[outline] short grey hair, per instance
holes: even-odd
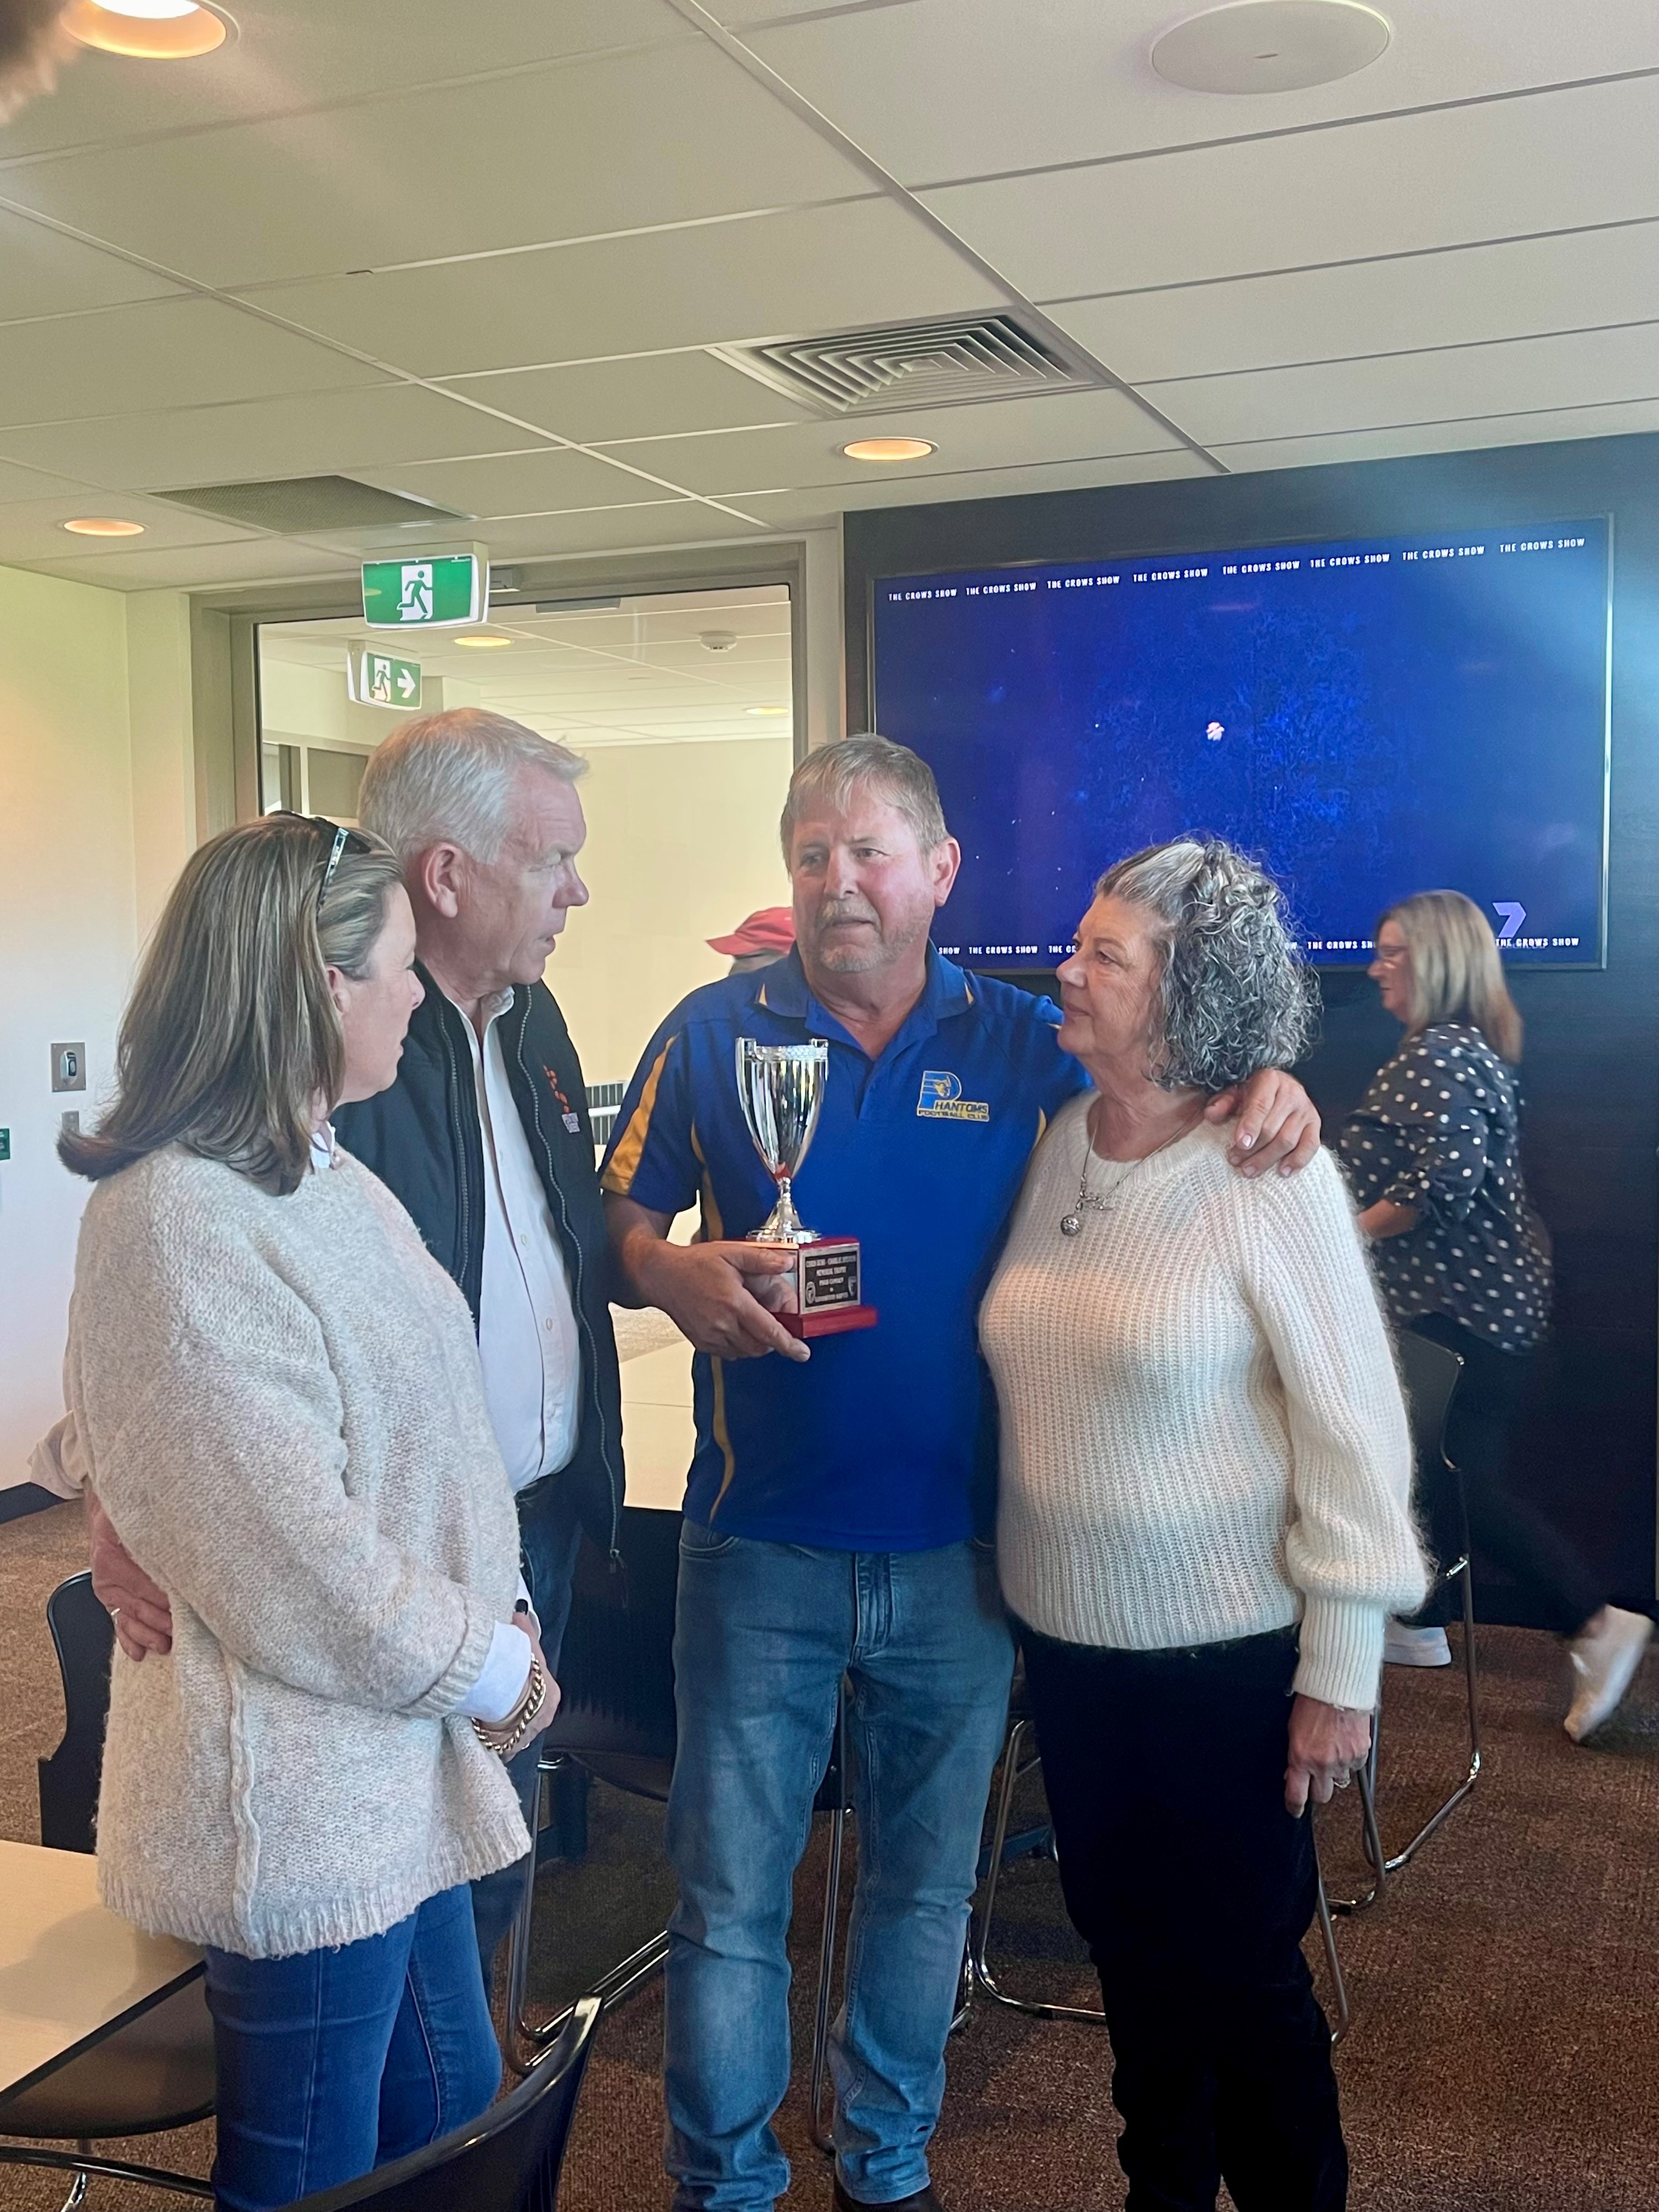
[[[1263,869],[1223,841],[1188,836],[1139,852],[1105,872],[1096,886],[1097,896],[1122,898],[1155,916],[1163,944],[1162,975],[1153,1014],[1154,1079],[1166,1090],[1194,1088],[1215,1095],[1267,1067],[1291,1067],[1310,1048],[1317,1027],[1316,987],[1288,927],[1279,888]]]
[[[497,859],[507,834],[514,784],[521,767],[538,767],[569,783],[585,773],[587,763],[580,756],[515,720],[483,708],[468,707],[419,717],[396,732],[373,754],[363,777],[359,800],[360,822],[388,845],[404,865],[439,842],[453,842],[485,866]]]
[[[859,790],[868,787],[895,806],[910,827],[923,854],[934,850],[948,835],[936,781],[927,763],[908,748],[874,733],[861,733],[838,740],[810,751],[793,771],[779,825],[785,865],[792,863],[793,838],[796,824],[812,802],[826,803],[838,811],[845,811]]]

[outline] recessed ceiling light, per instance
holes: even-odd
[[[1193,90],[1227,94],[1265,94],[1307,88],[1351,76],[1380,58],[1390,43],[1390,25],[1382,15],[1359,0],[1234,0],[1172,26],[1154,41],[1151,52],[1152,68],[1169,82]]]
[[[225,42],[232,26],[229,19],[214,8],[199,4],[198,0],[72,0],[60,20],[70,36],[84,46],[131,58],[171,59],[192,58],[214,51]]]
[[[105,538],[126,538],[144,534],[145,526],[124,519],[89,517],[68,520],[61,526],[65,531],[80,535]]]
[[[842,448],[844,456],[855,460],[874,463],[893,463],[923,459],[937,450],[933,443],[921,439],[900,437],[880,437],[853,441]]]
[[[764,705],[750,707],[745,710],[746,715],[758,717],[774,717],[787,715],[791,710],[784,706]]]
[[[453,641],[459,646],[472,649],[487,649],[508,647],[513,641],[508,636],[493,634],[473,634],[458,637]]]

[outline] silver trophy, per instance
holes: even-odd
[[[799,1044],[769,1045],[742,1036],[736,1042],[736,1077],[744,1121],[762,1161],[778,1188],[775,1205],[763,1224],[750,1233],[750,1241],[791,1248],[796,1255],[792,1267],[774,1279],[786,1302],[775,1316],[790,1333],[803,1339],[868,1328],[877,1322],[876,1310],[860,1302],[860,1248],[856,1237],[823,1237],[803,1225],[794,1206],[791,1187],[812,1141],[829,1076],[829,1046],[822,1038]]]
[[[779,1188],[772,1214],[753,1235],[757,1241],[804,1246],[817,1240],[801,1222],[793,1200],[791,1184],[808,1152],[816,1128],[828,1074],[828,1042],[816,1038],[804,1044],[764,1045],[750,1037],[738,1037],[736,1046],[737,1080],[744,1121],[762,1160]]]

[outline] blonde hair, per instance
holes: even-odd
[[[780,823],[780,836],[786,866],[793,864],[793,838],[798,820],[812,805],[826,803],[838,812],[846,812],[857,793],[866,788],[896,807],[911,829],[922,854],[933,852],[948,835],[937,785],[931,767],[910,749],[874,733],[861,733],[832,742],[809,752],[793,769]]]
[[[117,1095],[94,1132],[63,1136],[58,1154],[70,1171],[99,1181],[173,1142],[227,1164],[283,1196],[297,1189],[307,1169],[317,1100],[334,1103],[343,1085],[344,1038],[325,970],[362,977],[385,923],[387,896],[402,880],[396,856],[377,838],[353,830],[322,896],[336,832],[332,823],[276,813],[218,835],[191,855],[172,892],[142,963],[118,1034]]]
[[[1492,928],[1474,902],[1456,890],[1441,890],[1416,894],[1391,906],[1379,917],[1377,930],[1391,921],[1400,929],[1409,954],[1410,975],[1407,1029],[1413,1034],[1437,1023],[1462,1022],[1476,1027],[1503,1059],[1515,1065],[1522,1058],[1523,1024],[1508,990]]]

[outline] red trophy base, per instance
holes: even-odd
[[[860,1302],[860,1249],[856,1238],[823,1237],[792,1247],[797,1255],[796,1268],[776,1279],[787,1292],[787,1304],[775,1315],[787,1330],[797,1338],[809,1340],[866,1328],[877,1324],[878,1310]]]

